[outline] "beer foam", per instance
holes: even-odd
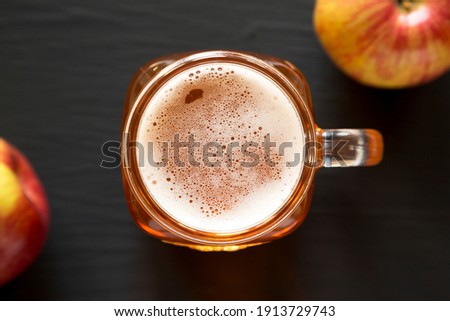
[[[162,85],[148,103],[142,115],[137,132],[137,141],[145,147],[145,165],[139,167],[139,172],[151,196],[168,215],[188,227],[203,231],[229,233],[244,230],[268,219],[288,200],[297,184],[303,168],[304,131],[297,111],[287,95],[273,80],[258,71],[230,62],[202,64],[181,72]],[[176,152],[174,144],[176,134],[181,142],[188,142],[190,137],[200,147],[193,146],[190,155],[187,147],[179,147],[179,160],[174,159]],[[270,148],[269,158],[265,157],[264,149],[261,144],[268,136],[277,146]],[[292,143],[292,147],[285,148],[284,153],[279,153],[279,146],[284,142]],[[296,166],[287,166],[286,162],[293,162],[296,154],[300,159]],[[240,147],[247,143],[247,151],[255,154],[243,154]],[[206,159],[202,153],[206,143],[210,154]],[[150,158],[164,167],[149,163]],[[256,159],[256,154],[260,162],[248,165]],[[231,144],[240,146],[229,150]]]

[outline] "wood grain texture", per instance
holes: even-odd
[[[315,37],[312,26],[313,1],[280,1],[242,0],[216,1],[196,0],[72,1],[2,0],[0,7],[0,134],[20,148],[32,161],[44,183],[51,203],[52,223],[48,241],[42,254],[34,265],[17,280],[0,289],[0,300],[189,300],[201,299],[304,300],[376,299],[397,300],[450,299],[450,249],[449,148],[450,75],[422,87],[396,91],[375,90],[356,84],[337,70],[325,55]],[[102,142],[119,138],[122,106],[128,82],[136,69],[145,62],[163,54],[211,48],[238,49],[266,53],[289,60],[299,67],[310,81],[317,121],[322,128],[343,127],[363,127],[380,129],[384,135],[386,148],[383,164],[373,168],[325,169],[318,174],[312,209],[303,226],[288,238],[235,253],[201,253],[164,244],[139,232],[128,213],[123,195],[120,171],[100,168]]]

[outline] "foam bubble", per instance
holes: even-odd
[[[168,162],[166,167],[153,167],[146,161],[139,171],[152,197],[170,216],[188,226],[202,231],[227,232],[242,230],[255,225],[269,218],[286,202],[297,183],[303,168],[302,158],[297,166],[287,167],[285,162],[294,160],[294,153],[302,154],[304,136],[298,113],[282,89],[266,76],[252,69],[232,63],[211,63],[189,69],[176,76],[160,88],[145,109],[138,128],[137,140],[144,145],[148,156],[148,142],[153,142],[153,160],[161,161],[167,152]],[[179,159],[175,161],[173,144],[176,134],[181,142],[188,142],[191,136],[200,144],[190,156],[186,147],[179,148]],[[276,148],[272,147],[268,160],[261,145],[269,135]],[[286,148],[284,156],[279,154],[278,146],[284,142],[292,142],[292,148]],[[256,166],[246,167],[243,162],[251,163],[256,156],[260,159]],[[243,155],[240,145],[249,144],[247,150],[253,154]],[[203,147],[207,142],[208,162],[204,162]],[[239,147],[230,148],[231,144],[238,143]],[[251,142],[258,143],[258,147],[251,146]]]

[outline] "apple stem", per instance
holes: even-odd
[[[408,12],[410,12],[413,8],[416,1],[417,3],[417,0],[397,0],[399,7]]]

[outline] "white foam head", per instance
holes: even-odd
[[[138,126],[137,141],[145,146],[146,164],[138,169],[151,196],[168,215],[185,225],[203,231],[229,233],[247,229],[269,219],[286,202],[297,184],[303,168],[304,131],[298,113],[286,94],[274,81],[258,71],[236,64],[225,62],[197,66],[178,74],[163,85],[149,101]],[[184,163],[184,168],[174,158],[175,152],[172,143],[177,133],[181,142],[188,142],[190,134],[201,146],[193,148],[193,159],[200,164],[189,163],[188,148],[179,148],[180,161]],[[259,147],[248,145],[247,151],[255,153],[244,155],[239,147],[231,150],[232,161],[227,163],[227,150],[232,142],[241,146],[249,142],[259,143]],[[276,166],[270,166],[265,161],[263,143],[267,133],[276,146],[271,148],[270,159]],[[219,149],[210,144],[209,166],[205,166],[203,148],[206,142],[218,142]],[[166,167],[152,166],[147,159],[151,148],[151,158],[157,162],[164,160],[164,152],[168,155]],[[279,145],[284,142],[291,142],[292,146],[285,149],[284,155],[279,155]],[[301,158],[296,166],[288,167],[286,163],[294,160],[294,153]],[[256,166],[247,167],[244,163],[248,164],[255,160],[255,155],[260,159]],[[217,160],[219,165],[211,166]]]

